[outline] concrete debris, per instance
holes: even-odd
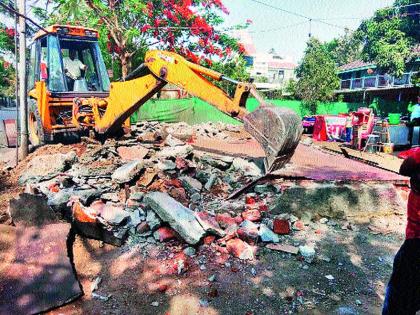
[[[155,154],[159,158],[166,158],[164,159],[176,157],[181,157],[185,158],[192,153],[193,149],[192,146],[188,145],[182,145],[184,146],[166,147],[163,148]]]
[[[287,253],[294,254],[292,255],[297,255],[299,251],[299,248],[297,247],[285,244],[267,244],[266,247],[267,248],[271,250],[277,251],[281,251]]]
[[[179,177],[179,179],[182,183],[185,189],[191,194],[193,194],[202,190],[202,186],[201,182],[194,178],[187,176],[183,176]]]
[[[193,245],[198,243],[205,234],[204,230],[199,223],[191,210],[185,207],[167,194],[157,192],[153,192],[146,195],[145,201],[159,216],[163,221],[168,223],[186,242]]]
[[[235,170],[242,172],[244,176],[257,177],[262,176],[262,171],[255,163],[251,162],[248,161],[242,158],[235,158],[232,163],[231,167]]]
[[[196,252],[196,250],[192,247],[188,247],[183,250],[183,251],[187,256],[191,257],[195,256]]]
[[[240,239],[241,239],[248,242],[257,242],[259,235],[258,225],[248,220],[244,220],[239,226],[237,233]]]
[[[170,160],[162,160],[164,161],[159,161],[156,166],[159,170],[163,171],[167,171],[176,169],[177,166],[176,163]]]
[[[178,146],[182,146],[186,144],[182,141],[176,138],[170,134],[169,134],[165,140],[165,144],[167,144],[169,146],[173,147]]]
[[[303,246],[299,246],[299,252],[307,263],[312,263],[315,257],[315,251],[314,247],[307,245]]]
[[[210,191],[216,181],[217,177],[217,174],[213,173],[212,173],[206,183],[204,187],[207,191]]]
[[[197,220],[202,227],[206,232],[214,234],[220,237],[224,237],[225,233],[218,223],[215,217],[212,216],[206,212],[195,212],[194,214]]]
[[[268,228],[265,224],[261,224],[259,230],[259,235],[260,237],[263,242],[267,242],[278,243],[279,241],[279,236]]]
[[[122,183],[126,183],[132,180],[137,175],[138,175],[143,168],[144,164],[142,160],[134,160],[122,166],[115,170],[111,177],[113,181],[122,184]]]
[[[66,154],[57,153],[57,154],[35,156],[33,159],[31,159],[22,175],[19,179],[19,183],[23,185],[30,182],[32,183],[52,178],[65,171],[70,168],[73,163],[78,159],[75,152],[72,151]]]
[[[254,260],[255,258],[256,250],[256,246],[252,246],[245,242],[237,238],[230,240],[226,243],[226,245],[228,252],[232,254],[233,256],[243,260]]]
[[[149,152],[149,150],[148,149],[144,147],[139,145],[134,145],[136,146],[121,146],[117,148],[117,151],[122,160],[127,162],[129,161],[140,160],[144,159]]]
[[[161,221],[159,217],[158,217],[154,211],[150,210],[148,211],[147,212],[146,221],[148,225],[149,229],[154,230],[161,225]]]

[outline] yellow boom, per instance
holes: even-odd
[[[266,165],[266,171],[270,172],[283,166],[293,154],[301,135],[302,129],[299,117],[292,111],[275,107],[264,103],[263,99],[258,95],[253,84],[245,82],[238,82],[228,78],[219,73],[188,61],[176,53],[161,51],[149,51],[146,55],[144,64],[137,69],[124,82],[115,82],[111,84],[109,96],[105,98],[75,98],[73,105],[73,124],[80,128],[88,127],[93,128],[100,134],[111,133],[119,129],[130,116],[134,112],[157,92],[163,88],[167,83],[171,83],[214,106],[223,112],[231,116],[244,121],[246,130],[261,144],[267,154]],[[226,80],[236,85],[236,89],[233,97],[212,83],[210,79],[218,81]],[[245,108],[246,101],[250,93],[260,101],[260,107],[249,115]]]

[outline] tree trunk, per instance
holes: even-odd
[[[124,78],[128,75],[131,70],[131,56],[129,53],[125,53],[123,52],[120,56],[122,74],[122,78],[124,81]]]

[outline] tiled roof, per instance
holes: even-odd
[[[279,62],[275,61],[277,62],[269,62],[268,65],[269,68],[280,69],[295,69],[296,67],[296,65],[290,62]]]
[[[367,67],[371,66],[375,66],[374,65],[373,63],[365,62],[361,60],[357,60],[350,63],[343,65],[339,67],[339,71],[345,71],[354,69]]]

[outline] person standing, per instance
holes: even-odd
[[[412,140],[414,132],[414,127],[419,126],[420,126],[420,96],[418,96],[417,99],[417,104],[413,105],[411,103],[408,107],[408,112],[411,113],[410,116],[410,121],[407,125],[409,129],[409,142],[411,146],[412,144]]]
[[[412,155],[405,159],[400,168],[400,175],[409,176],[411,189],[408,200],[407,213],[406,239],[396,255],[394,261],[392,275],[387,287],[382,315],[397,315],[401,314],[408,315],[415,315],[420,309],[420,150],[414,150]]]

